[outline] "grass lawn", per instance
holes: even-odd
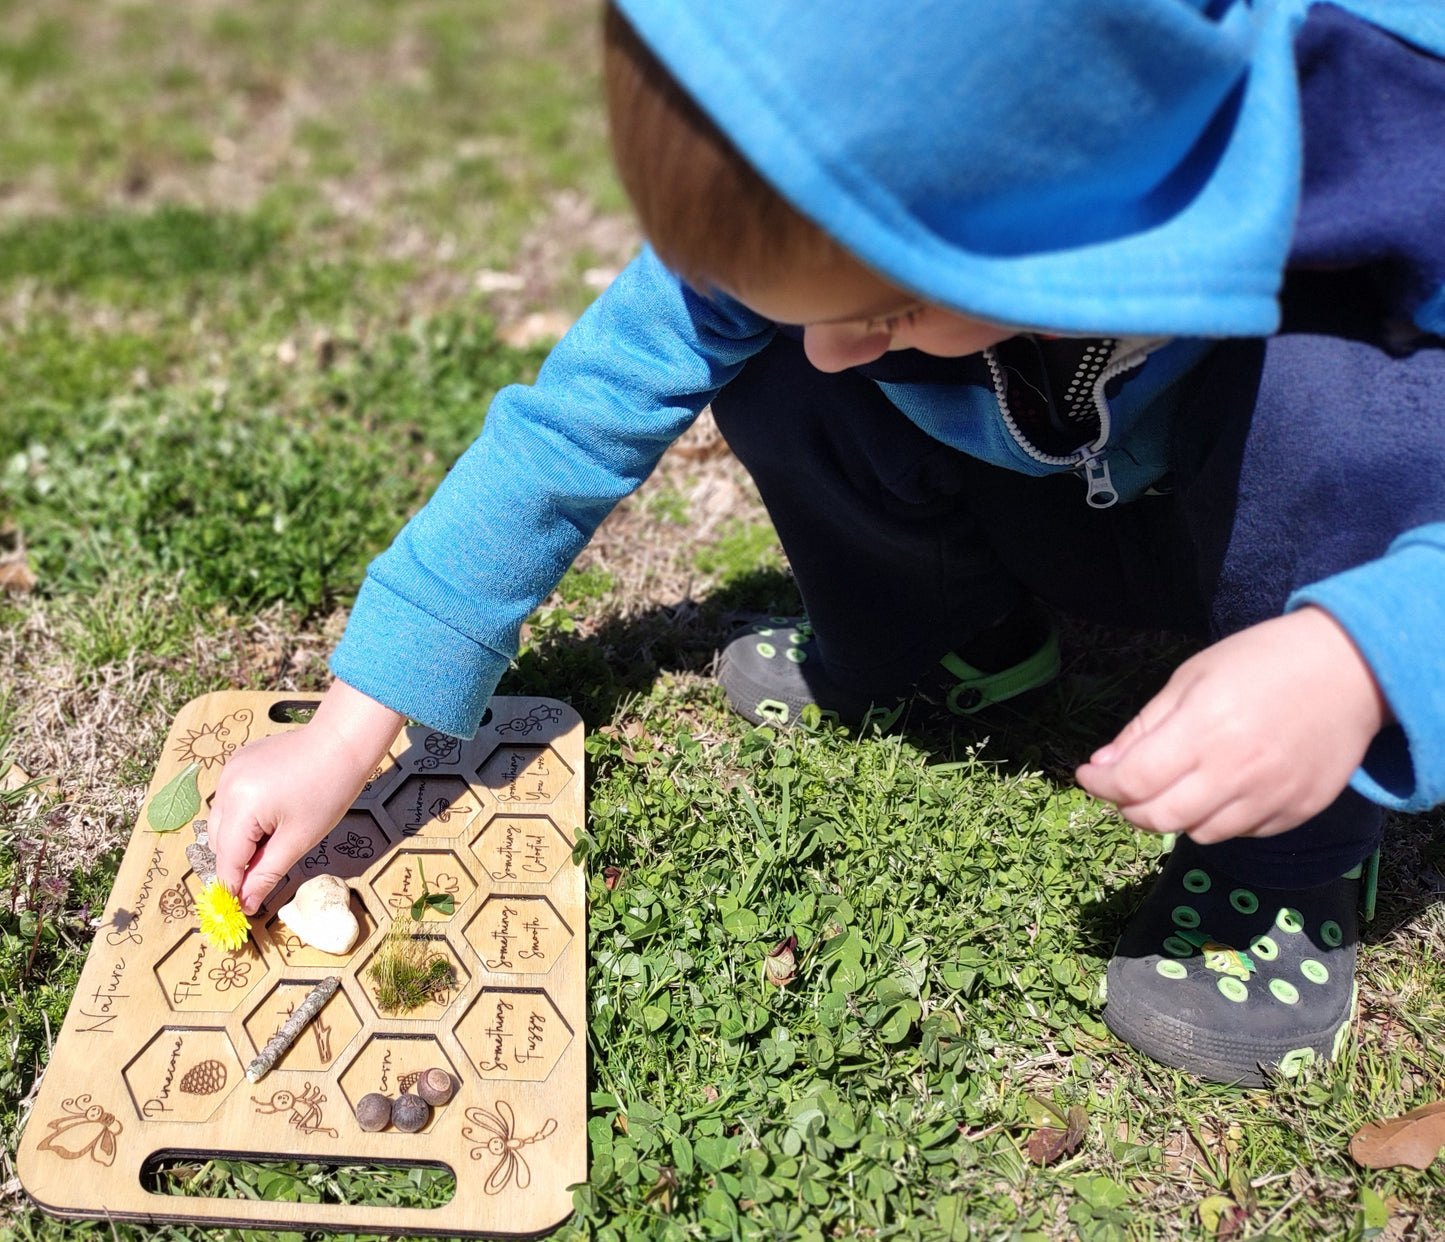
[[[554,334],[629,256],[637,240],[607,166],[596,89],[593,4],[579,0],[206,0],[0,0],[0,557],[23,548],[35,584],[0,597],[0,839],[0,1239],[208,1238],[220,1231],[57,1223],[28,1206],[10,1160],[169,721],[190,696],[225,687],[316,690],[363,570],[475,434],[496,388],[532,376]],[[1445,1056],[1445,856],[1427,816],[1391,825],[1377,917],[1365,935],[1356,1044],[1339,1063],[1266,1093],[1203,1085],[1132,1055],[1105,1032],[1096,987],[1117,931],[1154,872],[1162,843],[1134,833],[1072,786],[1069,769],[1160,685],[1178,651],[1163,640],[1069,628],[1064,680],[1036,702],[950,731],[921,720],[897,738],[754,730],[728,714],[708,672],[714,650],[743,617],[798,605],[775,541],[745,477],[705,422],[617,512],[533,621],[504,690],[569,698],[587,719],[591,1169],[559,1238],[1445,1239],[1445,1179],[1439,1170],[1361,1171],[1346,1152],[1356,1127],[1439,1098]],[[418,1172],[215,1161],[174,1165],[157,1176],[160,1192],[425,1205],[447,1197],[447,1179]],[[1077,1150],[1043,1166],[1028,1159],[1028,1139],[1078,1108],[1085,1124]],[[766,954],[796,936],[796,977],[784,988],[767,981]]]

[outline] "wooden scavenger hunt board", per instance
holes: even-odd
[[[200,888],[183,852],[196,839],[190,826],[164,836],[150,831],[143,808],[23,1136],[17,1163],[23,1186],[40,1207],[57,1215],[239,1226],[484,1236],[533,1235],[558,1225],[572,1210],[567,1185],[586,1179],[584,878],[570,858],[584,810],[582,726],[572,709],[545,699],[499,698],[473,741],[464,743],[424,728],[404,729],[344,820],[289,873],[256,916],[245,948],[227,953],[202,941],[192,906]],[[456,1174],[455,1196],[439,1209],[233,1200],[156,1194],[142,1184],[142,1168],[155,1157],[223,1155],[237,1158],[444,1164]],[[189,763],[198,763],[203,818],[226,760],[242,743],[289,728],[295,695],[226,691],[191,701],[174,722],[147,800]],[[420,889],[419,864],[430,890],[454,894],[453,915],[428,907],[423,924],[455,974],[421,1008],[393,1016],[379,1012],[365,969],[394,916],[406,918]],[[350,954],[335,957],[301,944],[276,914],[305,879],[325,871],[346,879],[363,934]],[[396,1096],[433,1065],[448,1069],[459,1089],[420,1133],[363,1132],[353,1106],[367,1092]],[[342,986],[269,1074],[253,1086],[244,1068],[314,984],[334,973]]]

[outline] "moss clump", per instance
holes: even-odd
[[[455,980],[452,966],[445,956],[434,951],[432,937],[418,935],[414,930],[416,924],[404,919],[397,919],[389,930],[367,973],[376,985],[376,997],[379,1008],[386,1013],[404,1012],[425,1004],[436,992],[450,987]]]

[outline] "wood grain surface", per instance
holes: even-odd
[[[506,1237],[545,1233],[571,1214],[570,1184],[586,1180],[585,889],[570,849],[584,822],[583,729],[572,709],[544,698],[499,698],[474,740],[463,742],[421,727],[405,728],[343,821],[293,868],[252,921],[252,938],[237,952],[218,950],[201,939],[193,907],[199,887],[184,854],[194,830],[153,833],[142,809],[17,1153],[20,1180],[37,1205],[56,1216],[249,1227]],[[154,1193],[143,1184],[143,1169],[157,1158],[221,1155],[245,1159],[446,1165],[457,1177],[454,1197],[438,1209],[204,1198]],[[222,692],[195,699],[177,714],[146,801],[189,763],[198,763],[202,819],[223,766],[238,745],[287,728],[313,700],[284,693]],[[454,969],[421,1008],[402,1014],[380,1013],[365,969],[394,917],[408,919],[424,870],[428,890],[453,894],[453,914],[428,907],[422,926]],[[335,956],[304,946],[276,914],[304,880],[323,871],[346,879],[363,934],[350,954]],[[364,1132],[354,1119],[354,1103],[370,1091],[394,1096],[433,1065],[449,1070],[459,1090],[420,1133]],[[243,1069],[316,982],[340,974],[343,986],[265,1078],[250,1085]]]

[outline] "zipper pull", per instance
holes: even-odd
[[[1107,459],[1100,454],[1081,461],[1080,468],[1084,474],[1087,489],[1085,502],[1092,508],[1105,509],[1113,506],[1119,498],[1113,484]]]

